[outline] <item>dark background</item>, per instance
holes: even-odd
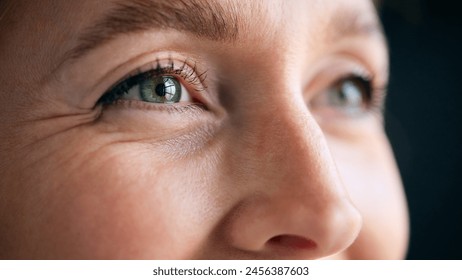
[[[410,209],[411,227],[410,245],[407,259],[462,259],[462,124],[462,14],[461,1],[437,0],[382,0],[381,18],[389,41],[391,65],[391,75],[386,114],[386,127],[401,171]]]

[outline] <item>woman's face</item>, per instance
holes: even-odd
[[[342,258],[402,258],[406,251],[408,230],[406,205],[398,172],[384,131],[381,112],[388,71],[386,46],[371,0],[235,1],[196,0],[192,1],[116,0],[94,1],[3,1],[0,13],[0,227],[0,258],[206,259],[249,258],[265,259]]]

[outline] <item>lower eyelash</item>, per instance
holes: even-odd
[[[194,113],[206,111],[206,107],[202,104],[199,103],[189,104],[182,106],[178,106],[174,104],[161,104],[142,102],[134,100],[115,100],[111,105],[118,106],[124,108],[135,108],[141,110],[146,110],[151,111],[154,109],[157,111],[161,111],[169,113],[188,113],[186,112]]]

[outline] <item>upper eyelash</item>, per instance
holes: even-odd
[[[370,101],[371,103],[369,107],[369,110],[373,112],[383,113],[385,104],[385,100],[387,93],[388,89],[386,85],[382,87],[372,87],[371,90],[372,97]]]
[[[376,85],[376,77],[372,74],[368,74],[367,72],[359,71],[353,71],[353,74],[347,75],[342,78],[337,81],[339,81],[350,78],[359,78],[368,83],[368,88],[370,96],[368,101],[368,105],[367,110],[373,113],[378,113],[380,114],[384,112],[385,99],[387,92],[387,85]]]
[[[383,85],[376,85],[374,81],[376,80],[374,76],[372,75],[368,75],[366,76],[362,75],[357,76],[369,83],[370,96],[368,108],[369,111],[375,113],[383,113],[384,109],[385,102],[385,98],[387,93],[388,87],[387,89],[387,84]]]
[[[169,58],[168,64],[166,66],[162,66],[158,58],[156,61],[156,66],[154,69],[140,73],[130,77],[126,78],[114,86],[108,91],[98,100],[98,104],[111,104],[113,103],[135,86],[142,80],[151,77],[166,75],[175,75],[182,78],[198,92],[202,91],[206,89],[205,82],[207,75],[207,70],[196,76],[197,68],[195,62],[192,68],[186,67],[188,63],[188,59],[185,59],[181,67],[176,68],[173,60]]]

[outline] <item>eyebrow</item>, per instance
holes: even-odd
[[[215,41],[230,42],[236,41],[239,36],[240,21],[237,7],[227,8],[221,5],[222,1],[196,0],[174,0],[166,1],[144,0],[123,1],[116,3],[114,8],[109,9],[108,13],[79,36],[77,46],[66,53],[64,60],[74,60],[83,56],[92,50],[116,38],[122,34],[133,33],[156,29],[171,29],[188,32],[200,38],[204,38]],[[363,21],[364,15],[353,9],[346,9],[349,11],[336,11],[335,15],[329,22],[328,29],[333,31],[332,35],[325,39],[331,42],[343,37],[358,35],[368,37],[378,35],[383,36],[382,27],[378,21]],[[232,2],[226,2],[228,6]]]
[[[66,56],[72,59],[76,59],[84,55],[91,50],[113,39],[122,34],[139,32],[154,29],[172,29],[188,32],[201,38],[209,39],[215,41],[236,41],[239,32],[237,15],[221,5],[220,1],[194,0],[172,0],[168,1],[142,0],[133,0],[129,1],[122,1],[116,4],[115,8],[110,9],[106,16],[94,24],[81,35],[78,40],[79,44],[69,52]]]

